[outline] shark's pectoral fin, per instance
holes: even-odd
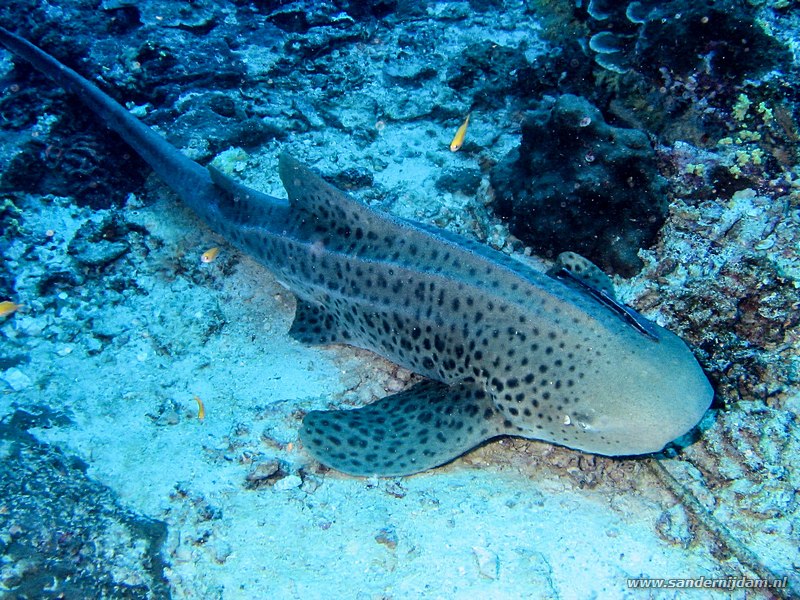
[[[505,432],[503,421],[490,396],[477,384],[459,384],[451,386],[427,380],[404,391],[358,409],[333,411],[313,411],[305,417],[300,436],[305,447],[315,458],[325,465],[346,473],[357,475],[401,476],[420,472],[449,462],[482,442]]]
[[[602,270],[589,260],[574,252],[562,252],[557,258],[554,265],[548,272],[550,276],[563,281],[562,272],[565,271],[583,284],[596,290],[605,292],[610,298],[615,298],[615,292],[613,284],[611,280]],[[569,286],[569,281],[565,281]]]
[[[289,331],[290,336],[301,343],[313,345],[315,344],[348,343],[351,337],[346,328],[340,327],[336,318],[322,306],[298,298],[294,320]]]

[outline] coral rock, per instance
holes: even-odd
[[[539,253],[552,257],[564,251],[576,251],[606,268],[628,276],[641,267],[637,250],[651,245],[666,217],[667,203],[664,194],[665,182],[656,169],[655,156],[645,133],[639,130],[619,128],[607,124],[599,110],[583,98],[564,94],[551,105],[529,113],[522,124],[522,142],[491,173],[491,182],[495,192],[494,209],[499,216],[509,221],[510,231]]]

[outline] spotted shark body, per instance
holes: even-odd
[[[149,162],[166,183],[214,229],[265,265],[298,299],[291,335],[304,342],[317,344],[340,343],[368,349],[428,379],[411,388],[355,410],[309,412],[299,434],[306,449],[323,464],[354,475],[408,475],[444,464],[490,438],[506,434],[543,440],[598,454],[629,455],[655,452],[696,425],[708,407],[714,393],[690,350],[679,338],[616,301],[607,278],[588,262],[570,254],[548,275],[482,245],[443,230],[380,213],[342,193],[287,154],[280,157],[279,172],[288,194],[288,202],[248,188],[220,173],[191,161],[85,79],[21,38],[0,29],[0,42],[78,95]]]

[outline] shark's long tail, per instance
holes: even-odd
[[[29,62],[37,69],[68,90],[76,94],[84,104],[99,116],[107,126],[119,134],[154,170],[168,185],[202,217],[213,220],[215,208],[207,201],[219,194],[213,190],[213,183],[207,169],[188,158],[164,139],[129,113],[125,108],[85,78],[26,40],[0,27],[0,42],[13,53]]]
[[[152,168],[171,189],[211,227],[224,235],[245,226],[271,224],[278,228],[286,216],[287,202],[247,187],[214,169],[208,169],[188,158],[163,138],[132,115],[121,105],[89,81],[28,41],[0,27],[0,43],[69,91],[73,93],[111,129],[118,133]]]

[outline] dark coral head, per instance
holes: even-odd
[[[655,153],[643,131],[609,125],[599,110],[584,98],[564,94],[551,106],[531,112],[522,124],[522,144],[493,170],[491,180],[495,193],[494,209],[499,216],[507,220],[512,233],[540,254],[553,258],[563,251],[577,251],[607,270],[630,276],[642,266],[637,251],[652,244],[667,215],[664,179],[659,174]]]

